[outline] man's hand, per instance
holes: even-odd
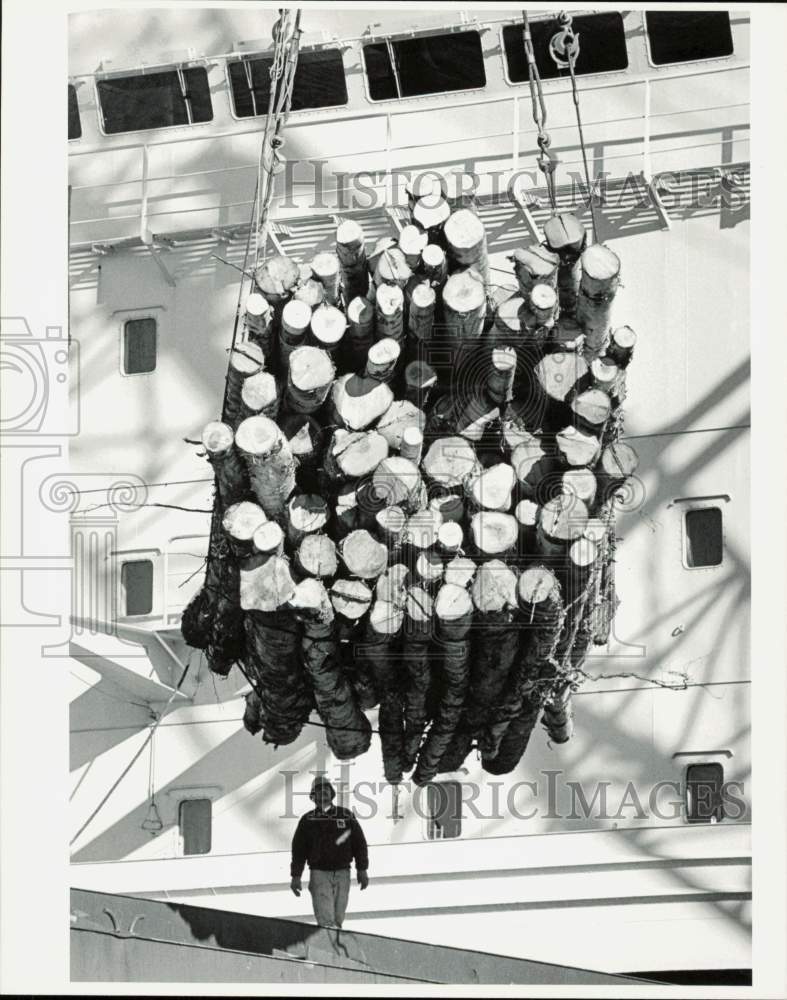
[[[302,889],[302,885],[301,878],[297,877],[292,877],[290,886],[292,891],[296,897],[300,897]]]
[[[357,873],[357,880],[361,890],[365,890],[369,884],[369,879],[368,874],[366,870],[359,870]]]

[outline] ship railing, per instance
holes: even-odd
[[[414,150],[450,149],[455,146],[502,139],[511,139],[510,151],[457,157],[462,160],[508,162],[511,175],[518,173],[525,143],[528,152],[535,150],[536,128],[522,123],[529,120],[530,98],[525,92],[471,98],[451,104],[377,108],[291,122],[287,129],[299,135],[313,127],[366,121],[384,125],[386,143],[365,149],[315,150],[314,159],[331,162],[377,156],[382,157],[382,169],[374,171],[381,179],[364,187],[383,195],[386,202],[395,203],[395,173],[405,168],[392,162],[395,155]],[[641,128],[634,136],[604,136],[603,147],[636,146],[617,152],[603,152],[603,163],[628,160],[640,163],[642,177],[650,184],[654,174],[654,159],[676,153],[687,154],[731,142],[748,144],[748,129],[748,120],[663,133],[658,131],[658,123],[689,115],[720,114],[750,107],[749,99],[653,111],[654,89],[672,82],[748,72],[749,63],[710,67],[635,80],[628,78],[582,84],[583,95],[626,88],[638,92],[637,113],[587,121],[584,129],[619,127],[641,122]],[[139,209],[134,213],[70,219],[70,229],[137,221],[143,243],[150,239],[149,224],[155,218],[251,208],[252,198],[210,205],[183,206],[150,211],[150,199],[176,196],[150,194],[155,183],[257,170],[257,161],[154,176],[149,171],[153,151],[186,143],[194,144],[260,134],[259,118],[247,128],[161,137],[150,140],[73,149],[69,156],[76,158],[139,151],[139,175],[106,182],[71,185],[70,194],[139,184]],[[482,133],[423,140],[411,143],[393,142],[393,124],[399,118],[498,106],[510,124],[506,128]],[[577,127],[573,115],[565,121],[549,122],[549,132],[568,139],[559,155],[561,171],[583,165],[574,134]],[[710,131],[721,135],[708,141],[662,146],[666,140],[686,139]],[[295,197],[291,191],[274,194],[274,220],[287,221],[276,209],[277,204]],[[308,209],[308,216],[336,215],[336,207]],[[116,237],[101,236],[102,245],[129,239],[128,232]],[[568,89],[551,91],[551,101],[571,97]],[[325,189],[325,196],[339,195],[349,190],[349,186]],[[91,245],[96,239],[71,240],[72,249]],[[304,218],[302,209],[292,217]],[[597,147],[603,143],[595,139],[591,144]],[[553,143],[553,149],[560,149],[560,141]]]

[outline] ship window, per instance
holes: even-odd
[[[154,569],[152,560],[137,560],[124,562],[121,569],[121,597],[124,616],[134,616],[151,614],[153,604],[153,579]]]
[[[82,134],[81,125],[76,90],[75,86],[68,84],[68,140],[80,138]]]
[[[295,111],[348,104],[348,100],[342,54],[338,48],[300,52],[295,73],[291,110]],[[273,61],[267,58],[242,59],[228,64],[234,112],[237,117],[246,117],[267,114],[270,94],[270,71]]]
[[[646,11],[645,19],[652,63],[661,65],[729,56],[734,52],[729,13],[721,11]]]
[[[443,839],[456,838],[461,835],[462,813],[462,786],[458,781],[431,783],[427,787],[427,839]]]
[[[155,318],[147,317],[145,318],[127,320],[124,325],[123,344],[123,368],[124,374],[135,374],[148,373],[154,371],[156,367],[156,350],[157,330]]]
[[[179,808],[179,831],[184,855],[197,855],[209,853],[211,849],[212,829],[212,803],[210,799],[189,799],[181,802]]]
[[[685,511],[685,565],[690,568],[714,566],[721,564],[723,553],[722,512],[718,506]]]
[[[375,101],[481,88],[486,85],[486,78],[480,36],[476,30],[394,40],[364,45],[363,53],[370,98]]]
[[[212,121],[213,114],[206,68],[202,66],[100,80],[97,84],[98,94],[104,129],[107,135],[145,129],[153,129]]]
[[[689,823],[716,823],[724,818],[722,793],[724,776],[723,767],[719,762],[689,765],[686,770],[685,796],[686,800],[686,818]]]
[[[579,52],[575,66],[575,75],[597,74],[627,69],[628,63],[625,34],[622,15],[616,11],[597,14],[573,17],[573,30],[579,37]],[[536,63],[541,79],[547,79],[570,76],[568,68],[559,68],[550,54],[549,47],[550,40],[561,28],[555,17],[530,21],[530,29]],[[524,46],[524,31],[521,23],[503,27],[503,44],[509,79],[513,84],[528,81],[528,69]]]

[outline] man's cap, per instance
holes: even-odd
[[[336,793],[334,786],[325,776],[318,776],[313,780],[311,788],[310,796],[314,796],[320,789],[328,789],[333,797]]]

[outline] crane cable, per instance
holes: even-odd
[[[292,101],[299,46],[301,10],[295,10],[293,19],[291,9],[282,10],[274,28],[275,47],[273,63],[270,70],[270,83],[268,111],[258,165],[258,184],[259,198],[257,202],[255,233],[255,269],[266,250],[268,218],[274,185],[274,169],[278,161],[278,150],[283,142],[281,134],[289,115]]]
[[[587,205],[590,212],[594,242],[598,242],[597,220],[586,147],[575,70],[575,66],[579,51],[579,36],[573,32],[573,16],[564,10],[557,16],[562,30],[550,41],[550,51],[558,66],[566,65],[569,71],[572,88],[572,98],[574,103],[580,146],[583,161],[587,194]]]
[[[533,120],[538,132],[537,141],[539,148],[537,159],[539,168],[544,175],[548,195],[553,213],[556,211],[556,200],[554,180],[554,173],[558,162],[556,157],[549,150],[551,138],[546,130],[547,112],[539,73],[535,58],[527,12],[522,9],[524,46],[528,69],[528,77],[532,107]]]

